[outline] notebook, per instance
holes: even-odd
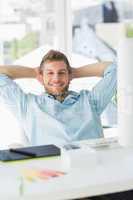
[[[13,149],[13,151],[9,149],[5,150],[0,150],[0,160],[3,161],[10,161],[19,160],[35,158],[44,157],[54,156],[58,156],[62,153],[61,152],[60,148],[54,145],[51,144],[49,145],[33,146],[29,147],[19,148],[15,149],[15,152]]]

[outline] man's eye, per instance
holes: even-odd
[[[53,74],[53,72],[49,72],[46,74],[51,75]]]
[[[66,72],[62,71],[64,72],[61,72],[58,74],[62,75],[66,74]]]

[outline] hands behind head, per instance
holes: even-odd
[[[43,85],[43,75],[40,71],[40,67],[38,67],[34,68],[34,70],[36,75],[36,79]]]
[[[76,78],[76,68],[71,67],[71,80],[75,78]]]
[[[36,74],[36,77],[39,73],[40,75],[40,71],[39,68],[41,67],[38,67],[34,68],[34,70]]]

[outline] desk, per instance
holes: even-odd
[[[80,198],[82,197],[99,195],[104,194],[122,191],[133,189],[133,148],[124,148],[117,145],[115,145],[110,147],[104,148],[98,150],[87,148],[88,147],[75,150],[70,150],[64,153],[59,157],[55,157],[15,162],[6,163],[0,162],[0,199],[16,200],[20,199],[31,200],[29,199],[50,200]],[[26,180],[22,181],[20,177],[21,170],[25,168],[41,168],[61,170],[66,172],[66,175],[61,176],[47,181],[41,180],[34,182],[30,182]]]

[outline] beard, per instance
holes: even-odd
[[[69,92],[68,90],[69,86],[68,84],[66,87],[62,88],[63,89],[57,92],[53,91],[48,88],[45,88],[45,91],[49,94],[55,98],[53,99],[55,99],[62,103],[67,96],[68,96]]]
[[[60,96],[66,95],[68,92],[69,85],[65,86],[66,87],[59,89],[61,90],[57,90],[57,91],[49,87],[45,87],[45,91],[49,94],[55,97]]]

